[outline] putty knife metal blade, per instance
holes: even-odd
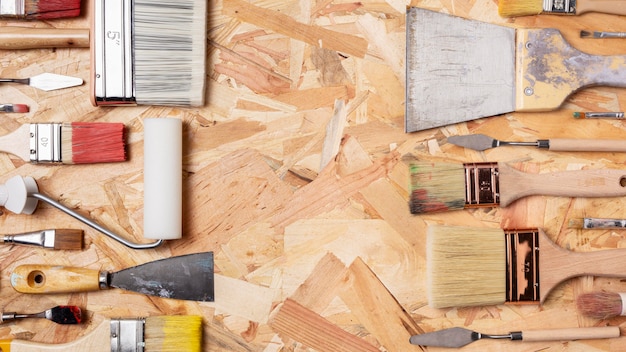
[[[214,301],[214,264],[212,252],[203,252],[161,259],[132,267],[113,273],[91,269],[48,265],[21,265],[16,267],[11,275],[11,283],[16,291],[24,293],[68,293],[92,291],[114,287],[166,298],[201,301]]]
[[[412,132],[509,112],[515,111],[515,29],[503,26],[466,19],[415,7],[407,9],[406,30],[406,56],[406,97],[405,132]]]

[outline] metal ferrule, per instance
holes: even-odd
[[[102,290],[103,289],[108,289],[109,287],[109,273],[106,271],[100,271],[99,274],[98,280],[99,284],[99,288]]]
[[[543,0],[543,11],[546,12],[556,14],[563,14],[576,15],[576,0]]]
[[[586,118],[615,118],[620,119],[625,117],[625,116],[624,112],[586,112],[585,115]]]
[[[34,163],[55,163],[62,162],[61,145],[62,144],[61,135],[62,123],[38,123],[36,124],[30,124],[30,136],[29,140],[30,154],[30,161]]]
[[[626,228],[626,219],[619,219],[597,218],[583,218],[583,229],[594,229],[598,228],[603,229],[621,229]]]
[[[40,246],[46,248],[54,248],[55,236],[55,229],[51,229],[47,230],[44,230],[12,235],[5,235],[2,240],[6,243],[10,243],[26,245],[33,245]]]
[[[25,9],[24,0],[0,0],[0,15],[5,16],[9,16],[14,15],[17,17],[25,15]]]
[[[112,319],[110,324],[111,352],[143,352],[145,347],[144,336],[144,325],[145,321],[142,319]]]
[[[120,0],[95,0],[94,11],[94,19],[92,29],[92,54],[94,62],[92,75],[93,79],[93,86],[94,104],[99,105],[136,105],[134,81],[132,39],[132,2]]]

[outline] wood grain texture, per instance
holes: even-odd
[[[94,108],[89,101],[90,57],[88,48],[2,50],[0,72],[3,77],[30,77],[46,71],[85,79],[85,85],[47,93],[22,85],[1,85],[2,102],[29,104],[29,114],[0,114],[0,136],[31,122],[123,122],[127,126],[128,162],[87,165],[33,165],[6,153],[0,154],[0,183],[15,175],[34,176],[41,191],[131,240],[148,243],[143,237],[143,118],[176,117],[183,120],[183,238],[149,251],[133,251],[43,203],[33,215],[15,215],[3,209],[0,218],[3,232],[14,233],[51,227],[84,229],[86,247],[81,251],[55,251],[53,255],[39,248],[7,246],[0,248],[0,307],[7,311],[40,311],[59,304],[81,305],[87,315],[85,325],[68,327],[33,319],[0,326],[0,339],[17,337],[44,343],[69,343],[89,334],[105,318],[174,314],[198,314],[204,316],[204,351],[304,351],[322,348],[284,337],[268,323],[284,301],[291,298],[327,323],[332,331],[343,330],[376,348],[392,351],[387,323],[398,327],[397,337],[418,328],[427,331],[459,325],[486,332],[626,324],[620,317],[604,322],[578,316],[573,302],[578,293],[600,289],[626,291],[626,283],[617,278],[576,278],[554,288],[543,306],[497,306],[435,310],[426,305],[425,233],[428,224],[540,227],[561,247],[583,251],[626,247],[626,234],[615,230],[579,230],[567,228],[568,219],[586,216],[626,218],[626,197],[602,198],[527,197],[506,208],[465,210],[448,214],[409,215],[408,208],[408,163],[413,159],[459,163],[478,161],[505,162],[520,170],[535,173],[604,168],[625,169],[626,152],[560,152],[523,148],[496,148],[480,153],[446,143],[446,136],[479,132],[504,140],[532,140],[546,138],[624,139],[626,128],[621,120],[573,120],[572,111],[624,111],[626,96],[622,88],[591,87],[572,94],[558,111],[543,113],[512,113],[408,134],[404,132],[405,8],[409,1],[387,0],[344,1],[276,0],[231,1],[220,0],[209,2],[207,105],[197,108],[147,106]],[[233,291],[222,304],[175,301],[116,290],[36,296],[14,292],[8,280],[13,269],[20,264],[64,265],[114,271],[154,260],[204,250],[213,250],[221,289]],[[558,28],[571,46],[594,55],[625,55],[626,41],[580,39],[580,29],[626,31],[623,17],[594,13],[574,17],[536,16],[505,19],[498,16],[496,2],[487,0],[463,1],[411,1],[417,5],[458,16],[516,28]],[[626,338],[612,340],[525,343],[480,341],[466,347],[465,351],[510,351],[547,350],[626,351]],[[345,101],[345,126],[337,154],[321,171],[319,167],[325,144],[325,133],[337,99]],[[85,0],[80,18],[41,22],[2,21],[0,27],[88,29],[91,0]],[[369,304],[356,312],[350,307],[377,297],[384,300],[384,315]],[[347,274],[358,256],[364,264],[355,273]],[[316,333],[314,341],[327,341],[326,333]],[[279,17],[258,17],[266,12]]]

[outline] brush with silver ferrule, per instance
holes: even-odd
[[[0,240],[6,244],[13,244],[37,246],[50,249],[61,250],[80,250],[83,246],[83,231],[78,229],[48,229],[44,230],[8,235],[4,235]]]
[[[626,32],[615,32],[597,31],[593,31],[593,32],[582,30],[580,33],[580,37],[583,38],[594,38],[598,39],[611,38],[626,38]]]
[[[600,218],[584,217],[586,218],[573,218],[568,221],[568,228],[587,229],[626,229],[626,219]]]
[[[82,85],[84,81],[80,78],[62,75],[50,73],[43,73],[29,78],[0,78],[0,83],[15,83],[28,85],[35,88],[46,91],[50,91]]]
[[[598,118],[604,118],[623,119],[625,116],[624,112],[574,112],[573,117],[577,119]]]
[[[0,323],[3,323],[15,320],[27,318],[37,318],[46,319],[59,324],[79,324],[82,320],[82,312],[79,306],[63,305],[59,305],[41,312],[28,314],[12,312],[0,312]]]
[[[592,139],[560,138],[548,139],[542,139],[532,142],[518,141],[504,141],[498,140],[483,134],[469,134],[471,135],[453,136],[448,137],[448,141],[452,144],[479,151],[483,151],[489,149],[502,146],[533,146],[554,151],[588,151],[611,152],[626,152],[626,140]]]

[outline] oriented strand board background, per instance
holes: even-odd
[[[421,348],[407,344],[409,335],[458,325],[495,333],[520,329],[626,324],[626,318],[598,321],[578,316],[573,302],[578,293],[600,289],[626,291],[626,283],[616,279],[576,278],[557,288],[543,306],[499,306],[434,310],[428,307],[425,292],[425,228],[432,223],[483,226],[542,226],[559,245],[581,251],[626,247],[626,231],[574,230],[567,227],[569,219],[585,216],[626,217],[626,199],[580,199],[536,197],[525,199],[506,209],[484,209],[423,216],[409,215],[406,160],[414,157],[438,161],[506,161],[532,172],[587,168],[624,168],[625,153],[558,153],[530,148],[500,148],[482,152],[467,151],[446,143],[446,136],[480,131],[501,139],[526,140],[563,137],[625,138],[624,122],[616,120],[574,120],[571,111],[618,111],[626,109],[626,94],[622,88],[585,89],[571,97],[559,112],[530,114],[511,114],[410,134],[403,133],[404,89],[404,15],[408,0],[366,0],[358,2],[339,0],[210,1],[208,44],[208,102],[205,107],[190,109],[162,107],[97,108],[90,106],[88,86],[44,93],[27,86],[1,85],[2,103],[30,103],[30,114],[0,114],[0,132],[7,133],[25,123],[55,121],[120,121],[128,125],[130,161],[118,164],[73,166],[30,165],[10,155],[0,154],[0,182],[16,174],[35,177],[42,191],[135,241],[142,241],[142,119],[169,116],[184,119],[184,238],[144,252],[132,251],[44,204],[31,216],[1,213],[0,226],[5,234],[51,227],[78,227],[86,230],[87,245],[84,251],[58,252],[14,246],[0,247],[0,309],[35,313],[57,304],[77,304],[87,310],[88,322],[81,326],[60,326],[47,321],[29,320],[0,326],[0,338],[18,337],[46,343],[61,343],[86,335],[104,318],[169,314],[200,314],[204,316],[205,351],[307,351],[368,350],[413,351]],[[13,292],[7,277],[18,263],[46,263],[81,266],[112,271],[160,258],[204,250],[215,251],[217,278],[216,303],[187,302],[155,298],[117,290],[67,295],[29,296]],[[596,14],[573,17],[537,16],[507,20],[497,16],[497,1],[428,0],[411,3],[460,16],[514,27],[557,27],[576,48],[595,54],[626,54],[626,40],[579,39],[580,29],[626,31],[624,17]],[[27,77],[44,71],[77,76],[89,82],[89,52],[85,49],[4,51],[0,59],[1,77]],[[479,341],[464,350],[551,351],[625,351],[626,338],[603,341],[524,343]],[[87,28],[89,13],[77,19],[48,22],[5,22],[1,25]]]

